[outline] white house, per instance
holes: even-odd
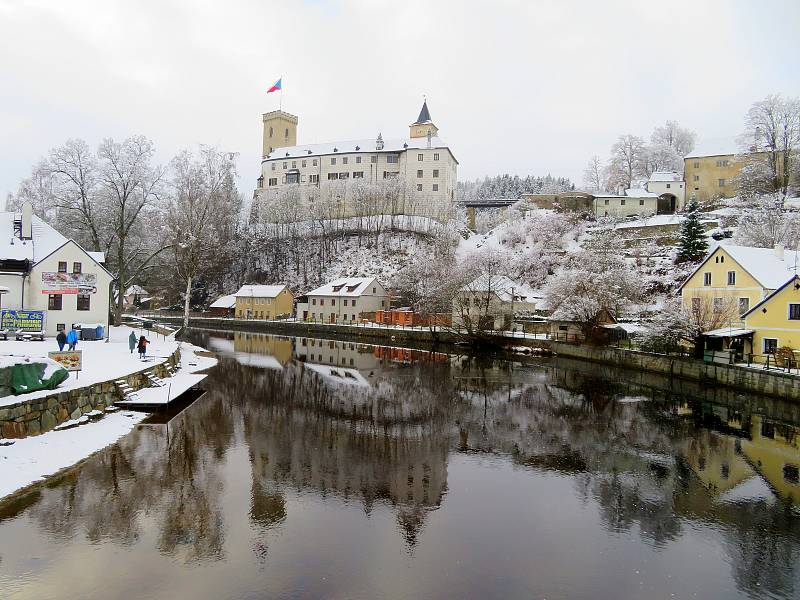
[[[461,288],[453,301],[453,325],[470,325],[476,329],[495,329],[500,330],[509,328],[515,314],[522,313],[533,313],[536,309],[537,294],[526,285],[516,282],[505,276],[492,277],[483,275]]]
[[[66,238],[32,213],[31,205],[26,203],[20,212],[0,212],[0,285],[10,290],[0,297],[4,311],[2,329],[14,329],[14,314],[7,311],[42,311],[44,315],[42,329],[47,336],[55,336],[58,330],[70,328],[73,324],[96,323],[108,325],[109,315],[109,293],[113,276],[101,265],[102,253],[88,252],[73,240]]]
[[[652,173],[645,185],[647,191],[656,195],[659,200],[659,214],[671,214],[684,208],[686,189],[682,174],[674,171],[658,171]]]
[[[306,302],[298,302],[296,315],[298,320],[311,320],[329,323],[353,323],[358,321],[363,313],[372,313],[389,307],[389,296],[386,290],[375,277],[348,277],[335,280],[305,294]]]

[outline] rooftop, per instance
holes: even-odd
[[[403,138],[391,140],[383,140],[384,144],[382,151],[376,148],[376,139],[365,139],[302,145],[277,148],[266,157],[262,162],[287,158],[304,158],[330,155],[335,154],[366,153],[396,153],[411,149],[428,149],[427,137],[420,138]],[[432,136],[431,141],[431,148],[440,148],[449,150],[445,142],[437,136]]]
[[[234,297],[246,297],[269,298],[275,298],[287,286],[283,285],[243,285],[234,295]]]
[[[683,177],[678,173],[674,171],[668,172],[658,172],[658,171],[651,174],[648,181],[653,182],[667,182],[682,181]]]
[[[226,295],[220,297],[212,303],[210,304],[209,308],[226,308],[224,309],[234,308],[236,295]]]
[[[11,212],[0,212],[0,260],[23,260],[27,259],[35,263],[45,258],[69,240],[35,215],[32,215],[32,240],[20,240],[14,233],[14,221],[20,218],[19,213]]]
[[[712,156],[720,156],[735,155],[741,151],[733,139],[729,138],[713,138],[704,140],[697,144],[693,151],[686,155],[685,158],[698,158]]]
[[[324,296],[333,296],[358,297],[364,294],[372,283],[377,281],[376,277],[351,277],[338,279],[325,284],[307,293],[307,295]]]
[[[524,284],[518,283],[506,276],[492,277],[483,274],[471,283],[463,287],[461,291],[472,292],[491,292],[497,295],[504,302],[518,301],[527,302],[535,302],[537,298],[538,294]]]
[[[788,280],[796,274],[796,268],[800,267],[800,251],[784,250],[782,259],[778,257],[778,252],[772,248],[759,248],[729,245],[720,246],[754,278],[767,289],[776,289],[780,287]]]

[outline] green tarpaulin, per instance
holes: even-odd
[[[49,377],[44,378],[44,373],[47,365],[40,363],[19,363],[12,367],[10,387],[14,395],[22,394],[44,389],[54,389],[62,382],[68,378],[68,373],[65,369],[61,368],[53,370]]]

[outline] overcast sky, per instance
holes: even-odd
[[[426,94],[432,117],[460,163],[460,180],[502,173],[564,175],[578,182],[591,154],[604,155],[621,132],[648,136],[654,126],[672,118],[695,130],[701,140],[718,140],[738,135],[747,106],[770,93],[800,96],[798,69],[800,3],[795,0],[634,2],[504,1],[259,0],[51,1],[0,0],[0,198],[4,199],[48,149],[76,136],[96,145],[102,138],[142,134],[154,139],[163,162],[182,148],[204,143],[240,153],[241,187],[248,195],[258,177],[261,148],[261,113],[278,108],[278,95],[264,92],[282,75],[284,109],[299,116],[298,142],[309,143],[344,139],[405,136]]]

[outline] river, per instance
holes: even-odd
[[[665,599],[797,598],[800,594],[800,415],[800,406],[718,390],[677,389],[676,384],[560,359],[499,360],[323,340],[238,333],[193,331],[191,340],[219,353],[220,361],[203,384],[207,393],[176,416],[150,418],[117,443],[27,495],[0,506],[0,597],[7,599],[428,598]]]

